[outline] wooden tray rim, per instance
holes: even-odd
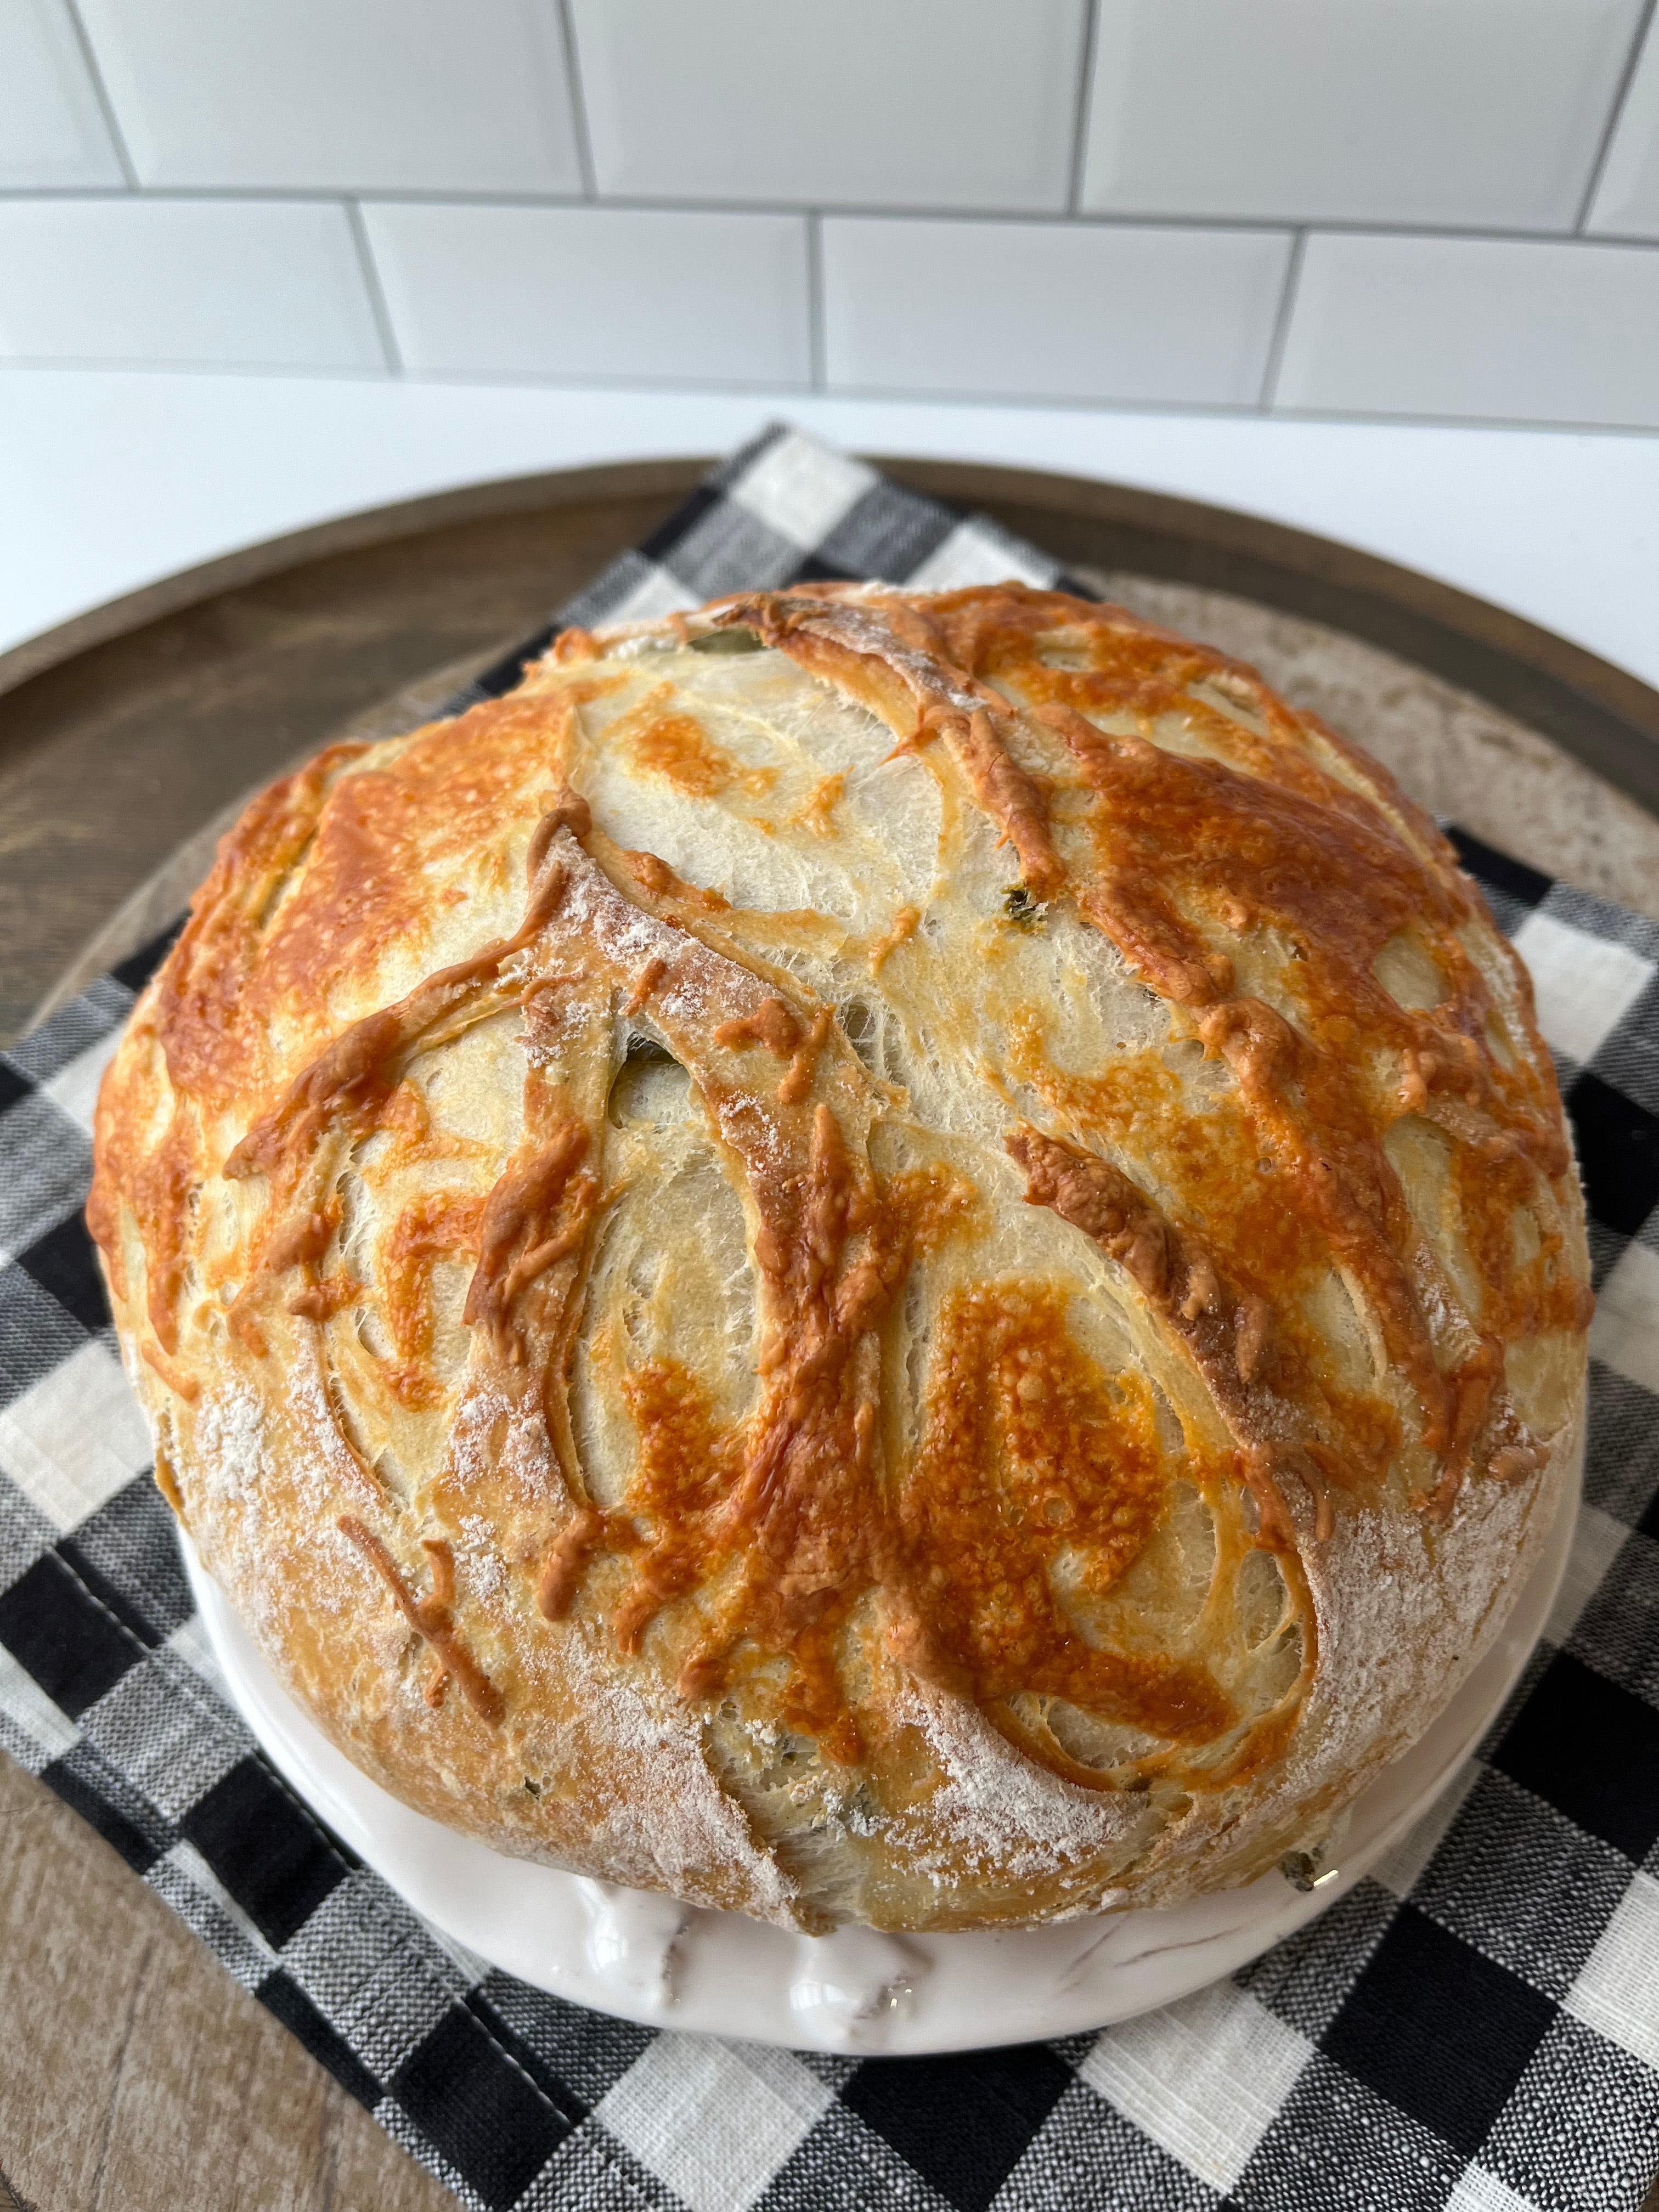
[[[1108,554],[1097,543],[1082,556],[1100,566],[1221,590],[1362,639],[1460,686],[1550,738],[1650,811],[1659,815],[1659,689],[1542,626],[1423,573],[1334,539],[1236,509],[1105,480],[982,463],[877,454],[866,457],[900,481],[960,506],[1024,507],[1103,531],[1115,544]],[[375,507],[252,544],[102,604],[0,654],[0,696],[92,648],[232,590],[335,556],[473,521],[614,497],[684,496],[714,463],[712,456],[624,461],[495,478]]]

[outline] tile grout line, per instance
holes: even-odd
[[[1044,210],[851,204],[817,208],[801,201],[644,198],[623,194],[599,194],[590,203],[574,193],[374,186],[355,195],[374,204],[418,207],[582,210],[800,217],[889,223],[919,222],[1099,232],[1164,231],[1188,234],[1328,234],[1332,236],[1613,248],[1651,255],[1659,252],[1659,238],[1633,233],[1581,235],[1573,230],[1323,218],[1306,222],[1291,216],[1089,212],[1079,216]],[[337,204],[349,186],[208,186],[173,187],[53,186],[0,185],[0,204],[125,202],[140,196],[148,204]]]
[[[139,179],[95,55],[95,52],[82,17],[79,0],[65,0],[65,11],[80,48],[97,101],[129,191],[141,190]]]
[[[1656,0],[1645,0],[1613,96],[1587,185],[1573,224],[1573,235],[1582,237],[1601,183],[1603,173],[1643,55],[1643,51],[1655,19]]]
[[[342,204],[351,232],[361,273],[385,357],[386,373],[393,378],[403,378],[405,371],[392,320],[358,198],[349,198]]]
[[[586,108],[585,88],[570,0],[558,0],[557,12],[566,66],[568,95],[583,201],[592,203],[599,198],[590,130]]]
[[[1273,412],[1279,380],[1299,288],[1309,233],[1306,228],[1297,230],[1292,240],[1275,319],[1259,389],[1255,411],[1265,416]]]
[[[814,210],[806,216],[806,258],[810,389],[817,394],[827,391],[826,302],[823,282],[822,214]]]
[[[1073,119],[1073,136],[1066,206],[1067,214],[1075,217],[1079,210],[1092,101],[1093,80],[1096,69],[1100,0],[1088,0],[1079,68],[1079,85]]]

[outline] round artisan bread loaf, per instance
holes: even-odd
[[[403,1800],[507,1851],[793,1925],[941,1929],[1030,1922],[1240,1883],[1318,1840],[1362,1784],[1424,1731],[1496,1632],[1573,1476],[1589,1304],[1580,1201],[1553,1073],[1522,973],[1438,832],[1381,769],[1237,665],[1111,608],[1013,586],[934,594],[808,586],[596,635],[568,631],[511,696],[388,743],[337,746],[249,806],[132,1018],[101,1092],[92,1218],[167,1498],[274,1668],[346,1753]]]

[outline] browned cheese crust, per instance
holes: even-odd
[[[1014,586],[935,594],[810,586],[557,645],[510,696],[388,743],[335,749],[248,807],[132,1020],[103,1087],[90,1214],[167,1496],[279,1676],[354,1761],[408,1802],[507,1851],[813,1929],[849,1918],[910,1929],[1024,1923],[1240,1883],[1318,1839],[1363,1784],[1424,1730],[1496,1632],[1571,1479],[1582,1417],[1589,1291],[1579,1191],[1527,979],[1434,826],[1372,763],[1236,664],[1112,609]]]

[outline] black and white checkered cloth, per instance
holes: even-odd
[[[159,946],[121,966],[0,1059],[0,1743],[82,1814],[385,2128],[471,2207],[787,2212],[871,2207],[1254,2212],[1637,2212],[1659,2163],[1659,931],[1462,838],[1462,853],[1534,974],[1542,1030],[1559,1056],[1590,1199],[1598,1291],[1587,1496],[1565,1585],[1534,1662],[1478,1755],[1421,1826],[1330,1912],[1230,1982],[1097,2036],[929,2061],[805,2056],[628,2026],[560,2002],[457,1955],[322,1827],[263,1760],[216,1681],[125,1381],[82,1218],[95,1084]],[[1057,567],[983,520],[964,520],[787,430],[774,428],[714,474],[674,518],[563,611],[564,622],[658,614],[728,589],[836,574],[940,586],[1013,574],[1048,584]],[[511,684],[518,655],[469,697]]]

